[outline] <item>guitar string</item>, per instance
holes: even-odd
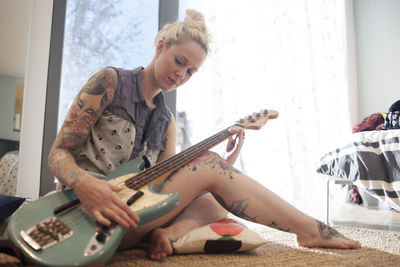
[[[194,151],[195,149],[200,147],[200,144],[197,144],[189,150],[190,151],[186,150],[184,152],[180,153],[171,159],[160,163],[151,168],[144,171],[131,178],[124,183],[130,188],[136,188],[139,184],[139,186],[149,178],[158,177],[157,175],[162,171],[166,169],[166,168],[170,168],[172,169],[176,167],[175,163],[182,160],[182,158],[187,158],[191,151]]]
[[[174,158],[174,161],[167,162],[167,163],[157,167],[149,171],[134,177],[131,179],[126,181],[126,185],[130,188],[137,190],[141,187],[156,179],[165,175],[169,172],[188,162],[195,158],[193,157],[199,155],[207,150],[202,150],[203,146],[197,146],[196,148],[190,151],[187,151],[183,154],[178,157]],[[203,145],[207,148],[209,148],[212,146]],[[195,150],[197,149],[201,152]]]
[[[225,139],[230,135],[231,135],[228,129],[232,127],[231,126],[211,137],[197,144],[190,148],[179,153],[175,156],[158,164],[151,168],[139,173],[133,177],[126,180],[125,184],[130,188],[134,189],[139,188],[151,181],[170,171],[172,171],[178,167],[192,160],[197,156],[206,151],[212,147]]]

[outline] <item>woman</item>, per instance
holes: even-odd
[[[49,166],[64,187],[73,188],[76,194],[88,211],[98,222],[107,225],[114,221],[122,226],[131,228],[121,244],[121,248],[130,248],[149,234],[151,245],[148,255],[151,259],[160,260],[172,253],[171,241],[176,240],[190,230],[223,218],[229,211],[242,218],[296,234],[298,242],[301,246],[311,247],[360,248],[359,242],[347,239],[331,228],[301,212],[247,176],[232,167],[243,143],[243,130],[232,127],[231,132],[239,137],[239,144],[226,161],[209,151],[183,167],[166,180],[161,192],[178,191],[180,203],[173,211],[149,223],[137,227],[138,217],[128,206],[115,196],[114,192],[118,192],[122,189],[100,179],[128,160],[145,155],[154,164],[162,161],[174,155],[176,134],[174,117],[166,107],[161,92],[175,89],[189,80],[201,66],[208,52],[209,38],[202,14],[188,9],[185,21],[167,25],[156,36],[156,54],[149,66],[131,71],[112,68],[107,68],[94,75],[82,89],[73,103],[49,155]],[[242,203],[244,208],[240,209],[235,203]]]

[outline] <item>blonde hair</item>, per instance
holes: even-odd
[[[178,44],[188,40],[196,41],[200,46],[201,44],[207,55],[209,51],[209,43],[211,39],[205,24],[204,16],[200,12],[193,10],[188,9],[186,12],[186,16],[183,22],[179,21],[171,24],[166,24],[158,33],[155,38],[155,44],[157,47],[159,40],[164,39],[168,45]]]

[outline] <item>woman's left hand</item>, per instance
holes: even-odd
[[[234,151],[227,157],[226,161],[232,165],[236,162],[236,161],[239,154],[244,141],[244,129],[240,127],[234,126],[229,129],[229,130],[232,135],[229,137],[226,149],[227,153],[228,152]],[[239,139],[239,141],[237,144],[237,139]]]

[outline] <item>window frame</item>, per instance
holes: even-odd
[[[53,143],[57,135],[57,126],[59,103],[61,76],[61,72],[63,48],[64,35],[67,0],[53,0],[53,8],[50,44],[49,62],[45,106],[41,165],[40,174],[40,182],[39,195],[42,196],[55,189],[54,177],[48,166],[48,156]],[[167,23],[175,22],[178,18],[179,12],[179,0],[159,0],[159,30]],[[176,91],[164,93],[166,103],[174,115],[176,111]]]

